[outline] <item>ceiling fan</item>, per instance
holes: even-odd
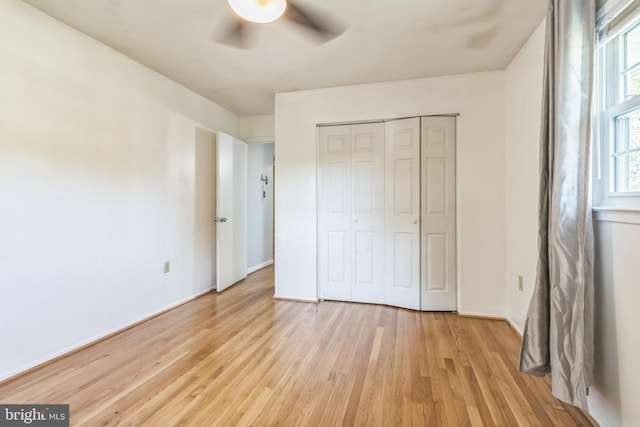
[[[291,22],[304,29],[322,44],[340,35],[345,31],[346,27],[323,12],[300,3],[296,0],[227,0],[230,8],[235,12],[236,18],[232,26],[216,38],[215,42],[238,48],[250,48],[250,33],[257,25],[271,22],[281,19]]]

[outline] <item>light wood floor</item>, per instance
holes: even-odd
[[[45,367],[0,386],[0,403],[69,403],[72,425],[185,426],[248,425],[332,426],[337,425],[381,426],[411,425],[416,426],[563,426],[592,425],[579,411],[561,404],[551,396],[548,380],[525,376],[516,371],[520,337],[503,321],[464,318],[454,314],[422,313],[381,306],[332,302],[313,304],[273,300],[273,270],[267,267],[221,294],[210,294]]]

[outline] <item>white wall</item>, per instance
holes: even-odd
[[[42,14],[19,0],[7,0],[0,2],[0,282],[0,380],[206,290],[211,284],[198,279],[207,275],[194,253],[202,241],[196,238],[196,201],[206,186],[196,185],[196,127],[217,129],[237,135],[237,116],[86,36]],[[171,261],[171,273],[163,274],[163,261]]]
[[[248,142],[265,142],[274,141],[275,133],[275,115],[255,115],[253,116],[244,116],[239,118],[239,126],[240,138]]]
[[[603,427],[636,426],[640,420],[640,406],[637,399],[640,394],[640,372],[637,367],[640,348],[637,326],[640,322],[640,311],[637,306],[640,299],[640,288],[638,284],[638,248],[640,248],[640,213],[628,214],[619,214],[612,212],[597,212],[595,224],[596,237],[595,318],[595,367],[594,378],[595,386],[590,389],[589,405],[591,410]]]
[[[458,200],[459,238],[458,279],[461,298],[459,310],[465,313],[505,317],[506,302],[505,290],[504,164],[504,72],[483,73],[285,93],[276,95],[276,255],[276,297],[311,300],[317,299],[316,236],[317,227],[316,178],[316,124],[448,113],[458,113]]]
[[[543,76],[543,58],[545,38],[545,21],[543,21],[505,71],[506,101],[506,148],[505,178],[506,192],[506,275],[507,313],[508,318],[517,329],[522,331],[536,276],[538,235],[537,228],[539,165],[539,147]],[[518,275],[523,276],[523,292],[518,289]]]
[[[274,143],[248,143],[247,192],[248,201],[247,208],[248,219],[247,230],[247,268],[249,272],[253,271],[267,265],[273,261],[273,171]],[[260,181],[261,176],[266,176],[268,181],[266,185]],[[263,187],[265,193],[263,199]]]

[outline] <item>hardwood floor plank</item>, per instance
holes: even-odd
[[[424,313],[384,306],[326,301],[316,304],[273,299],[273,266],[257,272],[221,294],[211,293],[27,374],[0,385],[0,403],[70,403],[73,426],[339,426],[467,426],[564,426],[595,425],[579,411],[552,398],[548,378],[533,378],[517,372],[520,338],[504,321],[461,317],[454,313]]]

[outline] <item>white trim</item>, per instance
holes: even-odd
[[[616,119],[624,117],[640,109],[640,95],[635,95],[625,100],[619,100],[620,80],[618,39],[614,40],[615,45],[605,44],[621,34],[600,43],[597,56],[595,101],[595,105],[598,111],[594,114],[593,151],[593,157],[592,164],[594,172],[593,177],[593,200],[595,205],[610,207],[640,207],[640,192],[612,191],[611,162],[618,160],[618,154],[612,155],[611,146],[616,137]],[[631,23],[637,23],[640,16],[640,0],[633,0],[634,13],[630,15]],[[617,183],[618,177],[613,177],[613,181]]]
[[[458,310],[457,312],[459,315],[466,316],[482,318],[487,318],[487,320],[507,320],[507,319],[504,315],[493,313],[494,314],[489,313],[485,313],[469,311],[464,311]]]
[[[460,312],[462,305],[462,259],[461,212],[462,200],[461,181],[460,177],[461,171],[461,156],[458,154],[461,152],[459,143],[461,134],[460,129],[462,120],[464,120],[464,116],[460,116],[456,118],[455,141],[455,196],[456,200],[455,217],[455,225],[456,263],[456,310]]]
[[[618,410],[611,407],[611,403],[602,395],[596,386],[589,386],[589,395],[587,399],[589,411],[589,415],[597,422],[600,427],[609,427],[611,422],[616,425],[622,425],[620,419],[620,414]],[[608,422],[603,421],[608,419]]]
[[[320,162],[320,126],[316,124],[315,131],[315,156],[316,178],[315,185],[316,183],[315,194],[316,208],[315,212],[316,236],[316,250],[315,257],[316,279],[316,301],[323,301],[323,289],[321,288],[320,277],[320,224],[320,189],[322,185],[321,179]]]
[[[596,26],[600,28],[607,23],[605,17],[612,17],[617,15],[629,5],[634,0],[608,0],[597,10],[596,15]]]
[[[275,263],[273,259],[271,259],[267,261],[247,269],[247,275],[262,269]]]
[[[640,225],[640,209],[625,208],[601,207],[593,208],[594,213],[594,217],[597,221],[604,222],[610,222],[630,224]]]
[[[83,347],[90,346],[106,337],[116,334],[125,330],[133,325],[140,324],[177,307],[196,299],[201,296],[215,290],[215,287],[210,287],[193,295],[180,300],[160,309],[126,323],[84,340],[29,363],[17,369],[0,374],[0,381],[6,380],[21,374],[29,370],[37,367],[57,358],[64,356],[74,351]]]
[[[598,42],[600,45],[605,44],[612,39],[629,30],[636,25],[638,16],[640,13],[640,0],[625,0],[620,7],[602,16],[602,23],[597,24],[597,28]]]
[[[518,326],[512,319],[508,318],[506,318],[506,320],[509,324],[520,336],[521,338],[523,335],[523,329]]]
[[[275,137],[271,136],[260,136],[258,137],[254,137],[240,138],[238,139],[242,139],[247,143],[251,144],[258,143],[275,143]]]
[[[435,117],[458,117],[461,113],[444,113],[442,114],[421,115],[400,117],[381,119],[362,120],[356,121],[336,122],[324,123],[320,123],[315,126],[319,127],[330,127],[335,126],[354,125],[361,124],[382,123],[400,120],[412,118]]]
[[[292,302],[313,303],[317,303],[322,300],[315,298],[301,298],[298,296],[286,296],[275,294],[274,294],[273,298],[277,300],[288,301]]]
[[[597,422],[600,427],[609,427],[609,424],[606,423],[598,412],[598,410],[589,405],[589,415]],[[591,386],[589,389],[591,394],[593,389]],[[588,402],[592,402],[589,399]]]

